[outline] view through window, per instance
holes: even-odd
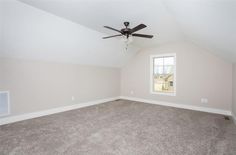
[[[152,92],[155,93],[167,94],[174,95],[175,93],[175,56],[173,53],[172,55],[154,56],[153,55],[151,62],[152,60]]]

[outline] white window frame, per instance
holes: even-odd
[[[0,93],[6,93],[8,97],[7,100],[8,98],[8,105],[7,112],[3,114],[0,114],[0,117],[6,116],[10,115],[10,92],[8,91],[0,91]]]
[[[176,96],[176,61],[177,61],[176,57],[176,53],[169,53],[167,54],[162,54],[154,55],[150,55],[150,93],[152,94],[163,95],[172,96]],[[173,70],[174,76],[174,91],[173,93],[163,92],[155,92],[153,89],[153,79],[154,63],[154,58],[158,58],[159,57],[174,57],[174,72]]]

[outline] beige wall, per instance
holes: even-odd
[[[121,95],[124,96],[155,100],[160,101],[164,101],[196,106],[205,107],[215,108],[225,110],[231,110],[232,100],[232,64],[228,63],[221,59],[206,52],[202,49],[200,49],[191,44],[183,43],[177,43],[170,45],[164,45],[157,48],[142,51],[124,67],[121,71]],[[177,93],[175,97],[169,96],[158,95],[150,94],[150,55],[157,54],[162,54],[165,53],[177,53]],[[209,103],[201,103],[201,98],[207,98]],[[133,94],[130,92],[133,91]]]
[[[36,61],[30,61],[10,59],[0,59],[0,91],[6,90],[10,90],[11,110],[11,115],[33,112],[53,108],[75,104],[83,102],[106,98],[119,96],[120,86],[120,73],[119,69],[111,68],[87,66],[69,64],[57,63],[52,63]],[[76,97],[74,101],[72,101],[72,96]]]
[[[234,113],[236,113],[236,93],[232,94],[233,84],[236,89],[236,80],[232,83],[232,70],[234,70],[234,80],[236,76],[236,65],[232,69],[232,64],[228,63],[221,59],[208,53],[201,49],[189,44],[179,43],[180,44],[164,45],[160,47],[142,51],[131,60],[126,66],[121,69],[121,76],[120,69],[70,64],[11,59],[0,59],[0,91],[9,90],[11,95],[11,114],[14,115],[32,112],[69,105],[82,103],[83,102],[106,98],[120,96],[120,92],[122,96],[136,97],[160,101],[174,102],[175,103],[215,108],[225,110],[231,110],[232,98],[234,98]],[[154,95],[150,94],[150,54],[161,54],[164,53],[177,53],[177,95],[174,97],[168,96]],[[206,104],[200,103],[201,97],[208,98],[209,102]],[[72,96],[76,97],[74,101],[70,100]],[[134,94],[129,93],[133,90]]]
[[[233,67],[233,113],[236,118],[236,64],[234,64]]]

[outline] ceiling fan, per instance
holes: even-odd
[[[124,22],[125,28],[123,28],[120,30],[118,30],[114,28],[108,26],[104,26],[105,28],[121,33],[119,34],[106,37],[103,37],[103,39],[104,39],[120,36],[125,36],[128,40],[129,36],[139,37],[146,38],[153,38],[153,35],[140,34],[136,33],[135,32],[140,30],[148,26],[145,26],[147,25],[141,24],[131,29],[130,27],[129,29],[129,22]]]

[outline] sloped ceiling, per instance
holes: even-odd
[[[102,33],[108,34],[117,34],[117,33],[107,29],[103,28],[104,25],[110,26],[115,28],[120,29],[124,27],[123,22],[129,20],[131,28],[139,24],[144,23],[148,27],[138,32],[141,33],[154,34],[154,39],[149,39],[135,38],[133,45],[140,47],[147,47],[154,46],[169,42],[173,42],[179,40],[183,38],[183,36],[175,22],[172,17],[167,11],[165,7],[160,0],[147,0],[143,1],[133,0],[19,0],[28,4],[51,13],[61,17],[63,17],[77,23],[85,26]]]
[[[115,40],[108,40],[104,41],[102,38],[104,34],[60,17],[54,15],[21,2],[14,0],[7,0],[3,1],[0,1],[1,13],[1,27],[0,57],[25,59],[72,63],[113,67],[122,67],[139,49],[130,45],[127,52],[125,46],[123,42],[118,42]]]
[[[121,66],[141,48],[149,48],[162,44],[181,41],[183,40],[192,42],[207,49],[213,53],[232,62],[236,62],[236,0],[147,0],[143,1],[133,0],[19,0],[19,1],[49,13],[76,23],[79,27],[84,26],[83,31],[87,28],[93,31],[83,42],[89,42],[89,37],[92,38],[96,30],[96,39],[89,43],[94,43],[94,45],[102,44],[103,47],[89,49],[89,51],[100,49],[101,55],[96,55],[96,59],[100,59],[104,66]],[[121,56],[116,53],[123,49],[120,38],[114,38],[109,40],[103,41],[100,37],[117,33],[104,28],[102,27],[105,25],[113,27],[118,29],[122,27],[124,21],[130,21],[130,28],[142,23],[146,24],[148,27],[140,31],[140,33],[154,34],[154,38],[150,40],[148,39],[136,38],[130,47],[132,50],[131,54]],[[87,62],[86,53],[84,56],[76,55]],[[105,61],[106,58],[111,60],[111,62]],[[85,31],[82,35],[86,35]],[[73,51],[71,56],[74,56]],[[79,50],[86,49],[87,48],[83,48]],[[107,52],[102,52],[104,50]]]
[[[176,20],[178,24],[182,30],[189,40],[196,44],[206,48],[210,51],[216,54],[233,62],[236,62],[236,0],[163,0],[163,2],[166,6],[168,10]]]

